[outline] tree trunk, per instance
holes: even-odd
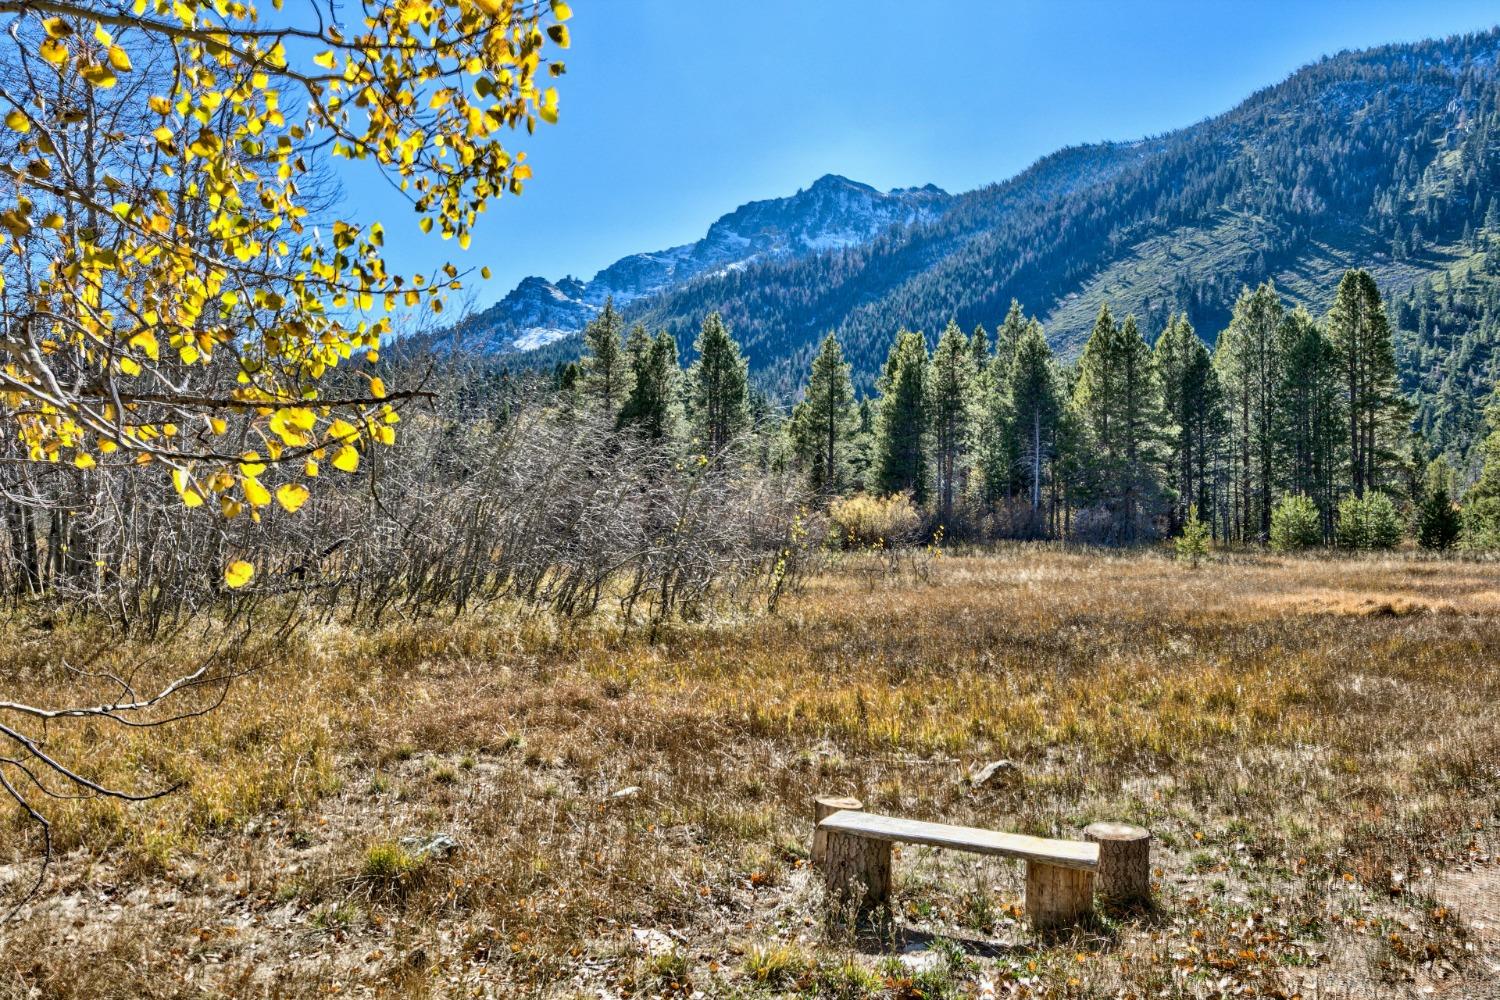
[[[1050,865],[1035,861],[1027,861],[1026,873],[1025,907],[1033,928],[1036,932],[1044,932],[1073,925],[1092,911],[1095,875],[1092,871]]]
[[[1150,833],[1142,828],[1125,824],[1102,822],[1092,824],[1085,829],[1085,838],[1100,846],[1100,861],[1096,883],[1099,896],[1117,906],[1149,906],[1151,896],[1150,875]]]
[[[835,812],[844,811],[862,811],[864,807],[860,799],[849,797],[819,797],[814,800],[815,829],[810,857],[812,865],[821,868],[826,857],[828,833],[817,828],[817,824]]]
[[[852,930],[858,933],[874,933],[883,936],[891,926],[889,900],[891,885],[891,862],[892,846],[890,842],[831,831],[827,837],[827,850],[825,860],[825,881],[828,911],[827,918],[830,931]]]

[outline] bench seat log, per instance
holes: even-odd
[[[1011,857],[1058,867],[1094,871],[1099,867],[1100,848],[1097,843],[1060,840],[913,820],[852,811],[839,811],[825,818],[818,826],[822,831],[847,833],[870,839],[920,844],[983,854]]]

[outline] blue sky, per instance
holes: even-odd
[[[381,187],[351,175],[345,182],[352,214],[386,223],[390,261],[398,271],[425,269],[445,260],[494,272],[472,291],[474,304],[487,307],[528,274],[584,277],[625,254],[696,240],[712,220],[748,200],[788,195],[826,173],[838,173],[883,188],[934,183],[954,193],[1006,178],[1059,146],[1163,132],[1214,115],[1325,53],[1486,28],[1500,20],[1495,4],[1467,0],[1281,2],[1033,0],[570,0],[574,13],[567,75],[559,82],[562,120],[514,143],[527,151],[536,174],[520,199],[507,196],[487,211],[468,251],[418,232],[414,218]]]

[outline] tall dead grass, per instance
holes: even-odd
[[[668,626],[652,644],[608,627],[504,616],[396,625],[371,635],[325,626],[271,651],[218,712],[159,733],[57,731],[57,747],[95,754],[116,781],[187,780],[183,793],[155,804],[60,803],[56,813],[69,852],[56,878],[0,943],[0,991],[61,996],[568,995],[916,995],[918,970],[823,943],[816,930],[818,893],[804,863],[812,795],[838,791],[898,814],[1070,837],[1096,818],[1142,822],[1157,835],[1159,914],[1111,917],[1063,942],[1033,941],[1015,918],[1021,887],[1007,865],[913,849],[897,860],[905,928],[968,942],[933,972],[931,990],[974,991],[986,977],[1017,995],[1063,996],[1397,995],[1427,987],[1478,989],[1495,945],[1433,894],[1495,853],[1490,828],[1500,817],[1500,623],[1494,615],[1500,568],[1489,564],[1242,557],[1194,570],[1154,554],[1109,555],[1022,546],[937,559],[915,577],[876,557],[847,556],[771,617]],[[38,698],[62,682],[45,668],[76,639],[9,623],[9,673]],[[451,858],[413,856],[401,839],[442,832],[461,844]],[[1016,765],[982,788],[965,782],[973,765],[1005,757]],[[6,842],[13,879],[22,874],[28,850],[18,818]]]

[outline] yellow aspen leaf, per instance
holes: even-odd
[[[330,69],[334,68],[336,59],[335,54],[331,49],[322,53],[315,55],[312,60],[315,64],[323,68]]]
[[[565,21],[571,18],[572,14],[570,6],[563,0],[551,0],[550,4],[552,16],[559,22]]]
[[[5,126],[18,133],[24,134],[31,131],[31,123],[29,118],[21,109],[17,108],[10,111],[5,118]]]
[[[93,456],[84,452],[77,452],[73,459],[73,464],[80,469],[89,469],[95,466],[96,462]]]
[[[254,507],[262,507],[270,504],[272,499],[270,492],[253,476],[247,476],[242,479],[242,487],[246,500]]]
[[[186,471],[181,469],[173,469],[171,476],[173,484],[187,508],[195,508],[203,504],[203,496]]]
[[[570,40],[568,28],[564,24],[551,25],[547,30],[549,36],[560,48],[567,49],[570,45]]]
[[[335,455],[332,461],[335,468],[348,473],[353,473],[357,470],[359,463],[359,452],[351,445],[344,445]]]
[[[386,389],[383,381],[379,376],[370,378],[370,388],[372,396],[377,399],[384,398],[386,394]]]
[[[117,78],[112,70],[108,67],[96,64],[89,64],[81,67],[79,72],[83,79],[97,89],[109,89],[115,86],[117,82]]]
[[[132,68],[128,55],[123,49],[118,46],[110,45],[107,57],[111,67],[118,72],[130,72]]]
[[[237,560],[230,563],[225,570],[225,584],[232,589],[238,589],[249,583],[255,575],[255,567],[250,563],[243,560]]]
[[[225,419],[218,417],[211,417],[209,421],[212,432],[216,435],[224,434],[227,430],[228,425]]]
[[[294,513],[304,504],[309,497],[309,491],[299,484],[288,483],[277,488],[276,499],[287,512]]]
[[[267,467],[261,460],[259,453],[254,451],[248,451],[241,455],[240,471],[246,478],[252,478],[261,475]]]
[[[313,459],[309,459],[305,462],[304,469],[304,474],[311,478],[317,478],[319,470],[317,461]]]
[[[154,332],[150,330],[141,330],[131,337],[128,343],[132,347],[143,351],[148,358],[155,362],[159,357],[159,346]]]
[[[44,18],[43,26],[49,39],[59,39],[73,35],[73,27],[61,17]]]

